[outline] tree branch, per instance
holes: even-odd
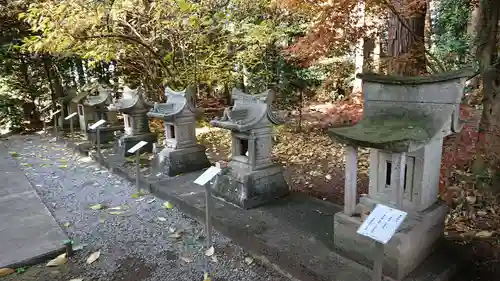
[[[120,39],[126,41],[132,42],[144,47],[145,48],[155,57],[156,57],[158,61],[162,67],[167,73],[169,76],[173,76],[173,75],[170,70],[164,62],[161,56],[149,45],[137,38],[125,35],[117,34],[101,34],[97,35],[93,35],[80,37],[73,37],[78,40],[99,39],[111,38],[112,39]]]

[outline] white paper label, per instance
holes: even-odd
[[[207,183],[218,174],[221,170],[220,168],[213,166],[211,166],[202,174],[196,179],[195,179],[194,183],[200,185],[200,186],[204,186]]]
[[[106,120],[102,119],[98,121],[90,126],[89,127],[90,130],[93,130],[106,123]]]
[[[51,117],[61,112],[61,109],[57,110],[57,111],[50,114]]]
[[[381,204],[377,204],[375,208],[365,220],[362,225],[358,228],[357,233],[364,236],[368,237],[381,243],[386,244],[394,235],[406,217],[408,213]]]
[[[72,113],[66,117],[65,116],[65,120],[68,120],[72,118],[77,115],[77,112],[74,112]]]
[[[128,153],[134,153],[141,148],[147,144],[149,143],[145,141],[141,141],[128,150]]]

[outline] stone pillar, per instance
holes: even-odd
[[[353,215],[355,211],[357,195],[357,147],[346,146],[345,151],[345,179],[344,202],[344,213],[349,216]]]
[[[392,154],[391,176],[390,181],[392,189],[392,199],[397,209],[401,210],[403,206],[404,194],[404,188],[406,177],[405,178],[406,156],[406,151],[401,153],[396,153]]]

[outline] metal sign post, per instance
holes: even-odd
[[[71,140],[74,140],[74,132],[73,117],[77,116],[77,114],[78,113],[74,112],[72,113],[66,117],[65,116],[65,120],[70,120],[70,130]]]
[[[140,189],[140,149],[147,144],[149,143],[145,141],[141,141],[139,142],[127,151],[129,153],[135,153],[136,159],[136,188],[139,193]]]
[[[98,156],[101,157],[101,149],[100,144],[101,146],[100,135],[100,127],[107,122],[105,121],[107,120],[102,119],[98,121],[90,126],[89,125],[89,130],[96,130],[96,148]]]
[[[194,181],[194,183],[199,185],[204,186],[205,190],[206,208],[206,222],[205,228],[207,239],[206,250],[210,249],[213,245],[212,236],[212,224],[211,217],[212,219],[213,202],[213,198],[211,192],[212,188],[216,188],[219,183],[219,177],[222,171],[221,164],[217,162],[216,166],[212,166],[209,168]],[[209,277],[209,263],[207,258],[205,258],[205,275]],[[211,187],[208,183],[215,177],[215,179]]]
[[[54,120],[54,133],[56,141],[59,140],[58,131],[58,129],[57,114],[61,112],[61,109],[57,110],[57,111],[50,114],[50,118],[53,118]]]
[[[375,250],[373,270],[372,281],[382,281],[383,273],[384,251],[384,247],[395,234],[397,230],[403,222],[407,215],[407,213],[378,203],[375,208],[365,220],[362,225],[358,228],[357,233],[375,241]]]

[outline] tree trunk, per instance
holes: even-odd
[[[479,21],[479,6],[474,6],[474,8],[471,13],[469,19],[467,27],[467,34],[469,38],[477,38],[478,33]],[[480,82],[480,78],[479,76],[475,76],[475,77],[468,81],[467,85],[475,89],[479,87]],[[476,45],[478,44],[471,44],[470,53],[470,57],[469,61],[474,60],[476,56]]]
[[[363,72],[364,60],[364,49],[365,45],[364,34],[360,35],[356,45],[355,46],[355,74]],[[358,19],[358,25],[357,23],[358,28],[362,28],[365,24],[365,5],[364,0],[359,0],[356,13],[355,11],[355,15]],[[353,84],[352,94],[358,94],[362,92],[362,83],[361,79],[355,78],[354,85]]]
[[[477,154],[472,168],[475,173],[493,172],[495,183],[499,172],[498,161],[500,154],[500,88],[499,77],[500,79],[500,71],[498,63],[492,66],[492,62],[498,57],[497,50],[497,40],[498,24],[500,13],[500,3],[496,0],[481,0],[479,7],[479,20],[478,27],[481,32],[477,32],[476,44],[477,48],[476,56],[479,63],[483,81],[483,109],[479,127],[479,135],[477,147]]]
[[[425,48],[424,44],[426,5],[426,1],[397,0],[393,0],[392,4],[399,15],[391,14],[389,18],[388,47],[388,56],[392,57],[388,64],[388,72],[391,74],[396,74],[408,76],[417,76],[426,72]],[[403,6],[406,9],[402,10]]]
[[[53,110],[54,111],[56,111],[56,92],[54,87],[51,69],[51,58],[46,56],[43,59],[44,71],[46,75],[46,77],[49,83],[49,86],[51,94],[51,102]]]
[[[432,45],[431,39],[432,31],[431,6],[431,1],[433,0],[426,0],[426,4],[425,23],[425,36],[424,34],[425,42],[425,47],[429,50],[431,49]]]
[[[85,74],[82,61],[80,58],[76,58],[75,61],[76,68],[78,76],[78,82],[80,86],[82,86],[84,85],[86,81],[85,80]]]

